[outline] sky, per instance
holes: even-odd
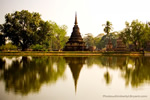
[[[99,35],[97,34],[103,33],[104,26],[101,25],[106,23],[106,21],[110,21],[112,23],[113,27],[113,31],[119,31],[123,30],[124,27],[125,29],[125,23],[126,21],[131,22],[137,19],[145,23],[149,21],[150,21],[150,5],[149,7],[150,1],[148,0],[0,0],[0,24],[4,24],[5,20],[4,16],[8,13],[13,13],[16,11],[27,10],[31,12],[38,12],[41,14],[41,18],[46,21],[49,20],[56,22],[59,25],[65,25],[68,27],[67,31],[67,35],[69,36],[71,35],[74,24],[75,18],[75,12],[77,12],[78,24],[80,31],[81,35],[84,36],[88,33],[92,33],[94,37],[95,36]]]

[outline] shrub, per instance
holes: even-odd
[[[10,43],[8,43],[8,44],[0,46],[0,50],[5,50],[3,51],[8,50],[17,50],[17,46],[13,45]]]
[[[31,48],[33,51],[43,51],[44,49],[45,48],[41,45],[37,44],[36,45],[32,45]]]

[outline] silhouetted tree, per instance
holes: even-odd
[[[3,45],[5,45],[5,36],[4,35],[0,33],[0,46]]]

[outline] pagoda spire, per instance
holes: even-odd
[[[75,12],[75,25],[79,24],[77,22],[77,12]]]
[[[77,14],[75,11],[75,20],[73,30],[70,37],[68,42],[66,44],[63,50],[66,51],[86,51],[87,49],[85,43],[82,38],[80,33],[77,21]]]

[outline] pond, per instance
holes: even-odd
[[[125,99],[134,100],[150,100],[150,56],[71,56],[13,56],[0,56],[0,100],[117,100],[115,99],[122,100],[127,100]]]

